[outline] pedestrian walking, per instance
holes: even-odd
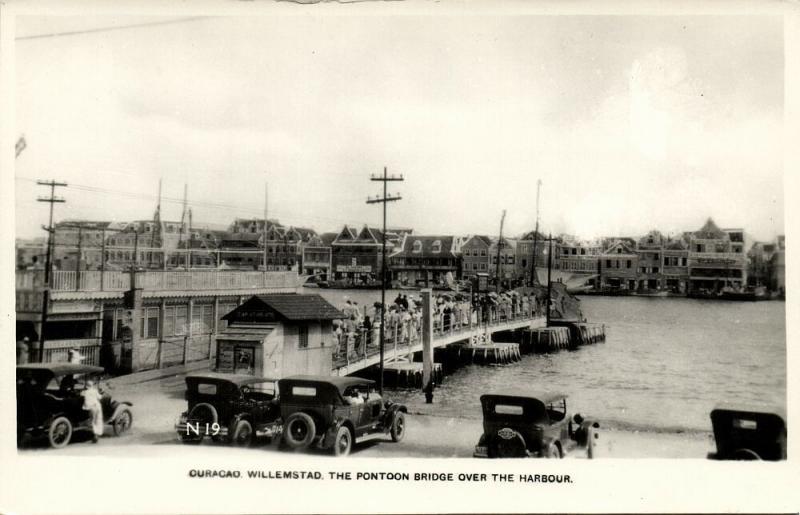
[[[102,436],[104,427],[101,402],[101,394],[93,379],[86,379],[86,387],[81,394],[83,398],[83,409],[90,413],[93,436],[93,443],[97,443],[99,437]]]
[[[29,339],[26,335],[22,340],[17,342],[16,347],[16,362],[19,366],[19,364],[25,364],[29,362],[30,343]]]

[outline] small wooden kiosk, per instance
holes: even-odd
[[[219,372],[257,375],[279,378],[297,374],[330,375],[332,368],[332,354],[335,343],[332,327],[332,320],[345,318],[344,314],[317,294],[273,294],[254,296],[221,318],[228,322],[228,327],[217,336],[215,370]]]

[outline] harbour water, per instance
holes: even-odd
[[[424,405],[424,396],[418,391],[392,391],[389,396],[409,405],[410,411],[433,412],[437,415],[477,419],[481,417],[479,399],[480,394],[511,388],[525,388],[535,391],[558,391],[569,395],[570,410],[601,420],[607,428],[670,432],[710,432],[709,411],[719,403],[786,406],[786,363],[785,304],[781,302],[733,302],[676,298],[620,297],[581,297],[581,306],[588,321],[606,324],[606,343],[550,354],[524,356],[521,362],[499,367],[467,366],[446,377],[436,390],[435,409]],[[380,299],[380,291],[319,289],[319,293],[337,306],[342,305],[344,295],[368,307]],[[386,302],[392,302],[399,292],[389,290]]]

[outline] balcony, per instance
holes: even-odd
[[[221,290],[275,289],[292,289],[299,285],[300,278],[296,272],[290,271],[274,272],[215,270],[190,270],[188,271],[145,271],[136,273],[136,286],[146,291],[198,291]],[[57,271],[52,274],[52,292],[124,292],[131,288],[131,272],[113,271],[84,271],[79,273],[74,271]],[[43,271],[16,271],[16,290],[30,290],[41,288],[43,281]]]
[[[732,267],[736,268],[745,266],[745,255],[741,253],[706,253],[690,252],[688,262],[689,267],[703,268]]]

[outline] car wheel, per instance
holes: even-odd
[[[405,422],[405,418],[404,413],[398,411],[395,415],[393,419],[390,432],[391,436],[393,442],[398,442],[402,441],[405,435],[406,427]]]
[[[345,426],[343,426],[338,429],[333,448],[333,452],[335,456],[348,456],[352,448],[353,440],[352,434],[349,428]]]
[[[754,451],[750,449],[745,448],[736,450],[733,454],[733,459],[736,460],[750,461],[757,460],[761,460],[760,456]]]
[[[201,403],[196,405],[195,405],[189,413],[187,418],[192,421],[211,424],[218,422],[218,417],[217,410],[212,405],[205,403]]]
[[[510,436],[506,434],[502,436],[496,434],[492,442],[489,446],[489,453],[490,457],[499,458],[523,458],[528,456],[527,448],[525,440],[519,432],[514,431]]]
[[[234,446],[247,447],[252,445],[254,441],[254,433],[252,425],[246,420],[241,420],[236,423],[233,433],[231,442]]]
[[[60,416],[52,421],[48,429],[48,438],[50,446],[54,448],[61,448],[67,445],[71,438],[73,430],[71,422],[65,416]]]
[[[289,416],[285,424],[283,437],[288,446],[295,448],[304,448],[310,446],[316,435],[316,427],[314,421],[310,415],[301,412],[297,412]]]
[[[128,409],[123,409],[117,416],[114,421],[112,425],[113,431],[115,436],[119,436],[127,432],[131,428],[133,420],[132,412]]]
[[[551,459],[559,459],[563,457],[559,444],[553,443],[548,446],[545,452],[544,457]]]

